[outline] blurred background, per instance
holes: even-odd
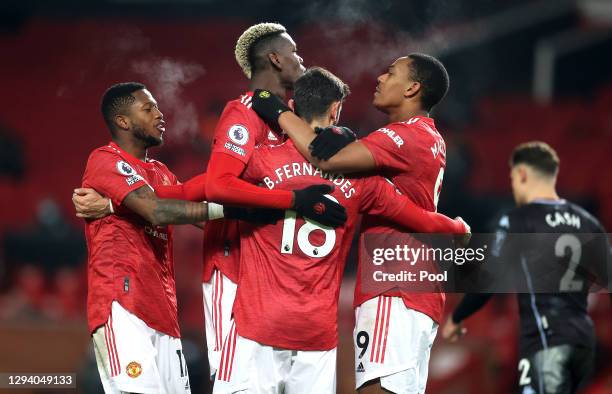
[[[561,156],[559,194],[583,206],[597,216],[609,231],[612,227],[612,172],[609,159],[612,145],[612,0],[417,0],[239,1],[202,0],[4,1],[0,2],[0,129],[0,372],[77,372],[78,393],[101,393],[101,389],[85,321],[86,255],[82,221],[75,218],[70,198],[74,187],[79,186],[89,151],[110,141],[99,111],[100,96],[113,83],[136,80],[145,83],[159,102],[168,122],[165,147],[150,152],[184,180],[206,169],[214,127],[225,103],[247,90],[248,83],[235,62],[233,52],[236,39],[251,24],[275,20],[287,26],[307,66],[325,66],[348,83],[353,91],[344,106],[342,123],[364,135],[385,124],[385,117],[370,106],[376,78],[394,59],[416,50],[432,54],[444,61],[451,78],[451,91],[433,115],[448,147],[447,164],[439,211],[451,216],[462,215],[477,233],[489,231],[495,218],[512,206],[507,159],[516,144],[537,138],[551,144]],[[468,334],[460,344],[449,344],[438,338],[431,357],[428,394],[517,393],[517,315],[515,296],[498,296],[467,322]],[[180,318],[193,393],[208,393],[200,278],[202,243],[200,230],[185,225],[176,230],[175,259]],[[591,295],[590,307],[598,335],[596,375],[586,393],[612,393],[612,313],[607,295]],[[356,258],[352,255],[341,294],[338,393],[353,393],[352,311],[351,306]],[[461,296],[450,294],[447,313]]]

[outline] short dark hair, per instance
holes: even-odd
[[[306,121],[309,122],[324,115],[329,109],[332,103],[341,101],[350,94],[350,89],[344,82],[326,69],[319,67],[311,67],[295,82],[294,91],[294,100],[296,113]]]
[[[410,70],[412,79],[421,83],[421,102],[424,109],[428,112],[444,98],[449,89],[449,76],[446,69],[440,60],[432,56],[420,53],[412,53],[407,56],[412,60]]]
[[[114,121],[115,116],[123,114],[126,114],[127,107],[134,103],[135,97],[131,94],[136,91],[146,89],[144,84],[136,82],[126,82],[113,85],[107,89],[102,98],[101,103],[101,109],[102,115],[107,126],[113,135],[116,130],[116,125]]]
[[[558,172],[560,164],[560,160],[554,149],[549,145],[540,141],[532,141],[518,145],[513,151],[510,160],[510,166],[513,167],[519,164],[525,164],[530,166],[541,173],[550,177],[556,176]]]
[[[248,52],[248,59],[251,69],[252,74],[257,72],[266,68],[268,64],[267,54],[279,50],[278,46],[281,42],[280,38],[283,32],[276,32],[274,33],[270,33],[259,38],[253,43]]]

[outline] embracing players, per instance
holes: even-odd
[[[522,393],[561,394],[575,393],[588,382],[594,363],[595,334],[592,321],[587,313],[587,298],[590,286],[596,282],[607,284],[606,264],[610,261],[607,235],[598,220],[580,207],[559,197],[555,187],[559,166],[559,159],[556,153],[548,144],[541,142],[530,142],[515,147],[510,160],[512,189],[517,208],[500,218],[490,263],[501,267],[506,266],[517,279],[517,294],[520,318],[519,383]],[[467,294],[443,327],[443,336],[454,341],[465,332],[460,323],[479,310],[491,298],[492,294]]]
[[[340,173],[324,172],[307,162],[290,140],[280,145],[260,145],[254,152],[243,175],[244,179],[265,185],[271,190],[289,190],[319,183],[336,186],[329,198],[342,204],[347,209],[347,225],[335,229],[303,217],[292,210],[287,210],[283,221],[273,225],[253,226],[241,223],[241,266],[234,312],[235,322],[225,342],[214,389],[214,393],[255,392],[319,393],[335,393],[335,376],[337,335],[337,303],[345,259],[348,252],[359,213],[380,215],[415,231],[465,234],[469,228],[460,220],[454,220],[418,207],[381,177],[346,176]],[[343,100],[349,90],[344,83],[327,71],[316,68],[307,71],[295,84],[294,98],[296,112],[312,126],[329,126],[338,120]],[[260,96],[271,97],[268,91],[259,91]]]
[[[253,97],[253,108],[270,123],[277,122],[293,141],[297,149],[310,161],[324,171],[349,173],[353,172],[376,171],[391,180],[401,192],[422,208],[432,212],[436,210],[445,168],[446,145],[428,112],[444,98],[449,86],[448,75],[442,63],[428,55],[414,53],[398,59],[379,77],[373,102],[375,107],[388,115],[390,123],[356,142],[346,136],[327,129],[316,137],[312,127],[301,120],[278,100]],[[356,385],[361,393],[381,392],[385,389],[392,392],[423,392],[426,384],[430,351],[443,313],[445,296],[441,291],[434,293],[408,293],[400,289],[378,293],[363,293],[359,266],[354,304],[356,311],[355,344],[359,334],[363,332],[369,337],[371,346],[364,351],[356,346]],[[361,231],[363,235],[379,232],[394,234],[398,230],[374,218],[365,217]],[[314,151],[308,151],[312,143]]]
[[[283,141],[284,136],[270,129],[249,107],[253,89],[265,88],[283,96],[303,72],[302,59],[297,55],[295,44],[282,25],[271,23],[262,23],[250,27],[239,38],[236,45],[236,59],[245,74],[251,81],[250,91],[229,102],[223,112],[216,128],[208,174],[202,174],[191,179],[184,184],[163,187],[155,192],[161,197],[198,201],[208,199],[236,205],[281,208],[293,208],[305,216],[323,223],[336,226],[343,223],[346,216],[343,208],[336,203],[323,197],[324,192],[330,189],[326,186],[311,186],[302,190],[286,190],[270,191],[245,182],[239,178],[252,153],[253,147],[260,144],[277,144]],[[219,362],[220,350],[231,323],[231,315],[239,269],[238,233],[236,220],[219,220],[208,224],[204,229],[203,288],[206,334],[211,376],[216,372]],[[78,196],[73,199],[79,216],[101,217],[109,213],[107,202],[91,189],[77,189]],[[214,204],[209,204],[216,213],[222,208]],[[314,211],[314,205],[325,207],[324,211]]]
[[[342,224],[346,217],[343,207],[323,196],[329,187],[315,185],[293,191],[285,189],[267,190],[242,180],[242,175],[257,145],[276,145],[283,142],[285,136],[272,129],[251,109],[252,91],[256,89],[267,89],[282,97],[293,88],[294,83],[303,73],[302,59],[297,53],[296,44],[283,26],[275,23],[261,23],[248,28],[238,39],[235,50],[236,60],[250,82],[249,90],[236,99],[228,102],[216,126],[212,151],[207,170],[206,192],[208,200],[228,205],[290,209],[295,209],[303,215],[325,224],[336,226]],[[204,233],[204,255],[203,286],[207,343],[212,376],[219,365],[220,351],[231,324],[231,314],[239,275],[240,259],[238,224],[237,220],[225,220],[207,224]],[[312,209],[317,204],[325,209],[318,211]]]

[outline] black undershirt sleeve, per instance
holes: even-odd
[[[513,251],[509,243],[508,235],[511,231],[511,223],[509,215],[507,214],[500,218],[495,230],[495,238],[492,240],[487,263],[493,267],[498,267],[503,268],[503,261],[512,261],[511,258],[502,259],[501,256],[505,256]],[[452,314],[452,321],[456,324],[461,322],[482,308],[492,297],[494,293],[466,293],[461,301]],[[518,232],[515,228],[513,232]]]
[[[452,315],[452,319],[455,324],[459,323],[476,312],[486,304],[491,298],[494,294],[478,293],[472,294],[466,294],[463,298],[459,304],[455,309]]]

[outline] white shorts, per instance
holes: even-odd
[[[210,281],[202,284],[203,292],[204,317],[205,323],[205,330],[210,370],[210,376],[214,375],[218,369],[221,355],[221,349],[228,332],[233,322],[232,314],[232,310],[237,288],[237,285],[215,268]]]
[[[224,345],[219,372],[215,378],[213,393],[218,394],[241,393],[256,394],[310,394],[314,393],[321,394],[336,393],[336,349],[325,351],[306,351],[286,350],[260,344],[256,342],[242,337],[238,335],[233,325]]]
[[[112,301],[111,314],[106,324],[98,328],[93,334],[93,342],[98,369],[104,390],[106,394],[127,392],[134,393],[190,393],[190,387],[186,363],[184,358],[180,339],[159,332],[149,327],[140,319],[125,309],[118,302]]]
[[[355,366],[356,390],[368,381],[380,378],[381,386],[394,393],[411,394],[424,393],[426,385],[430,352],[439,326],[430,317],[420,312],[406,307],[402,299],[398,297],[379,296],[365,302],[356,309],[356,325],[353,334],[355,350]]]

